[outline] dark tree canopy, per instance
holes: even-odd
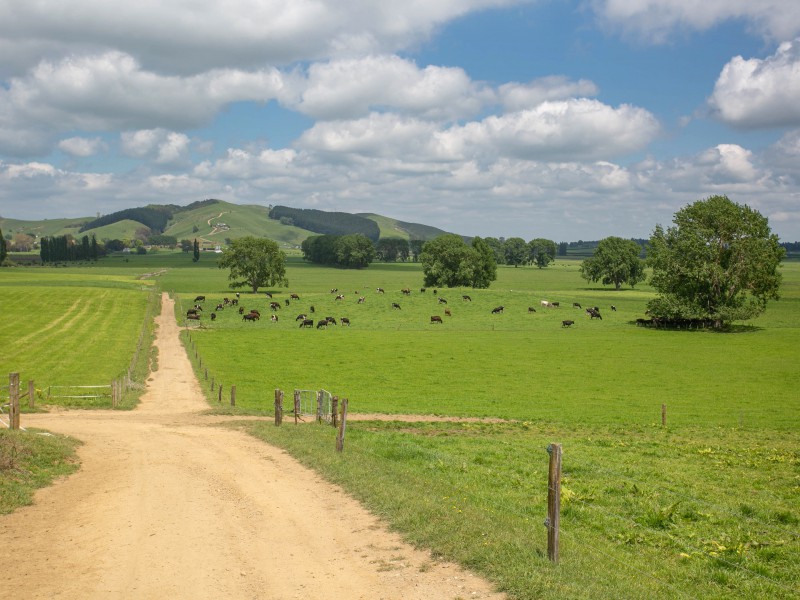
[[[593,256],[584,260],[580,268],[581,276],[588,281],[594,282],[601,281],[605,285],[614,284],[616,289],[620,289],[621,285],[626,283],[632,287],[645,279],[644,266],[644,261],[640,259],[641,247],[636,241],[611,236],[599,241]]]
[[[674,215],[674,226],[664,230],[659,224],[650,239],[648,263],[653,269],[651,283],[660,295],[647,304],[652,316],[668,319],[682,318],[711,320],[718,329],[730,321],[750,319],[764,312],[768,300],[777,299],[781,278],[778,268],[786,251],[779,244],[777,235],[772,234],[767,219],[754,209],[734,203],[725,196],[714,196],[687,206]]]
[[[506,264],[516,267],[527,263],[529,259],[529,249],[527,244],[522,238],[516,237],[510,237],[504,243],[504,251]]]
[[[528,243],[530,261],[539,268],[544,268],[554,261],[557,253],[557,246],[554,241],[542,238],[535,238]]]
[[[420,259],[423,269],[425,286],[452,287],[468,286],[478,288],[487,288],[496,277],[496,264],[494,260],[494,254],[489,245],[479,238],[475,238],[472,246],[468,246],[460,235],[447,234],[425,243]]]
[[[6,240],[2,237],[2,232],[0,229],[0,265],[6,260],[7,256],[7,251]]]
[[[285,253],[279,249],[277,243],[269,239],[247,236],[232,241],[219,260],[218,267],[230,269],[229,279],[232,288],[249,287],[253,293],[257,292],[259,287],[272,287],[278,285],[288,286],[285,264],[286,258]]]

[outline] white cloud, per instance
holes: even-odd
[[[575,97],[595,96],[598,92],[597,86],[589,80],[583,80],[573,81],[563,76],[551,76],[537,79],[527,84],[511,83],[501,85],[498,90],[498,94],[504,107],[508,110],[515,111],[534,107],[546,101],[564,100]]]
[[[75,137],[72,137],[61,140],[58,144],[59,149],[73,156],[80,157],[88,157],[104,151],[108,149],[107,145],[98,137],[93,138]]]
[[[661,43],[666,41],[675,30],[707,30],[723,22],[733,20],[745,20],[754,31],[774,40],[786,40],[800,34],[800,4],[792,0],[705,0],[701,3],[694,0],[593,0],[592,4],[600,19],[610,26],[650,42]]]
[[[308,70],[307,80],[293,108],[311,116],[324,119],[354,118],[368,114],[372,109],[387,108],[430,118],[448,119],[471,116],[479,111],[485,102],[493,102],[494,94],[484,86],[471,81],[463,69],[429,66],[421,69],[412,62],[395,56],[383,55],[333,61],[311,65]]]
[[[216,0],[196,0],[192,3],[145,0],[124,3],[101,0],[42,0],[35,2],[0,2],[0,38],[7,44],[24,43],[23,53],[9,52],[0,54],[0,65],[17,70],[32,67],[31,59],[46,56],[103,51],[114,48],[137,59],[147,69],[189,74],[230,67],[248,69],[261,65],[284,65],[334,56],[348,56],[395,51],[425,39],[440,25],[459,16],[488,7],[519,4],[526,0],[453,0],[389,2],[369,0],[232,0],[222,3]]]
[[[742,128],[796,126],[800,124],[800,43],[800,38],[781,44],[775,54],[765,59],[747,59],[737,56],[725,65],[715,85],[709,104],[717,118],[731,125]]]
[[[190,148],[190,139],[185,134],[159,129],[152,129],[124,132],[120,134],[121,150],[125,155],[136,158],[147,158],[160,165],[175,165],[183,163],[187,160]]]

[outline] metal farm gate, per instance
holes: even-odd
[[[331,409],[331,403],[332,397],[331,393],[325,390],[294,390],[295,406],[298,407],[296,411],[298,417],[310,416],[319,421],[324,421],[330,423],[332,418]],[[289,412],[293,414],[295,410],[293,407]]]

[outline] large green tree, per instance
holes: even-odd
[[[371,240],[361,233],[340,236],[335,243],[336,264],[343,267],[360,269],[369,266],[374,259],[375,255],[375,248]]]
[[[658,224],[649,240],[648,263],[653,269],[651,283],[660,294],[647,304],[651,315],[664,319],[686,318],[710,320],[717,329],[729,321],[750,319],[764,312],[768,300],[777,299],[781,278],[778,268],[785,252],[776,235],[771,233],[767,218],[748,206],[734,203],[725,196],[714,196],[685,207],[674,215],[674,226],[665,230]]]
[[[527,244],[522,238],[516,237],[512,237],[505,240],[504,245],[505,262],[509,265],[513,265],[515,268],[528,262],[529,258],[529,249]]]
[[[222,256],[218,262],[218,267],[230,269],[229,279],[233,288],[249,287],[253,293],[257,292],[259,287],[272,287],[278,285],[288,286],[288,281],[286,277],[286,254],[280,250],[276,242],[268,239],[247,236],[232,241],[230,246],[224,250]]]
[[[602,281],[603,285],[614,284],[617,290],[625,283],[633,287],[645,279],[644,269],[645,265],[644,261],[639,257],[642,249],[640,245],[632,240],[611,236],[600,241],[592,257],[585,259],[582,263],[580,269],[581,276],[588,281],[593,282]]]
[[[7,257],[7,250],[6,241],[2,234],[2,232],[0,229],[0,265],[4,262]]]
[[[535,238],[528,243],[530,261],[539,268],[544,268],[554,261],[557,253],[557,246],[554,241],[542,238]]]
[[[490,247],[481,240],[471,246],[467,245],[461,236],[453,234],[446,234],[425,243],[420,258],[422,264],[425,286],[452,287],[468,286],[478,288],[484,288],[489,287],[490,282],[496,278],[496,267],[493,254]]]

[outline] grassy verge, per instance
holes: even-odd
[[[779,434],[701,427],[684,428],[589,426],[555,427],[539,423],[450,423],[350,422],[344,454],[334,453],[334,432],[330,427],[259,424],[242,425],[261,439],[280,446],[352,494],[412,542],[483,573],[516,599],[605,598],[795,598],[800,591],[800,549],[797,475],[800,459],[796,443]],[[560,565],[554,566],[546,559],[546,548],[547,444],[560,441],[564,447]]]
[[[10,430],[3,428],[0,432],[0,514],[7,514],[22,506],[31,504],[33,496],[36,490],[51,484],[56,478],[70,474],[78,469],[75,453],[79,441],[62,436],[45,435],[32,431]]]

